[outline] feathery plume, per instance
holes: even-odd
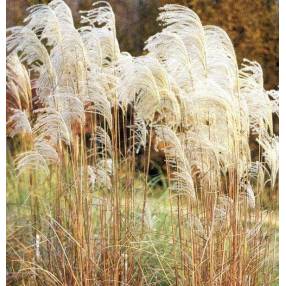
[[[180,194],[185,193],[189,194],[192,199],[195,200],[196,196],[195,192],[194,185],[191,173],[191,167],[185,155],[185,151],[179,139],[175,133],[169,127],[165,126],[155,126],[155,132],[159,139],[163,141],[165,145],[163,148],[166,158],[166,162],[172,171],[171,172],[171,190],[172,190]]]
[[[32,129],[30,123],[27,112],[17,109],[12,109],[13,113],[10,117],[7,122],[8,132],[9,136],[13,137],[18,134],[30,134],[32,133]]]

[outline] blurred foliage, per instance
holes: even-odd
[[[278,71],[279,67],[278,54],[279,22],[278,15],[278,0],[131,0],[109,0],[115,12],[117,23],[117,34],[122,51],[127,51],[136,56],[141,54],[144,46],[144,42],[150,36],[159,31],[159,27],[156,21],[159,7],[167,3],[175,3],[185,5],[193,9],[200,17],[203,25],[217,25],[226,30],[234,44],[239,65],[244,57],[249,59],[258,61],[262,66],[264,73],[265,87],[269,89],[278,87]],[[25,9],[32,4],[47,3],[49,0],[7,0],[7,27],[20,24],[26,15]],[[72,9],[75,18],[75,22],[79,23],[79,15],[77,11],[90,9],[93,0],[64,0]]]

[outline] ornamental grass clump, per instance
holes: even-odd
[[[260,201],[265,188],[276,191],[278,174],[278,138],[273,132],[272,115],[278,113],[278,92],[264,90],[262,69],[257,62],[245,60],[239,69],[232,43],[225,31],[215,26],[203,26],[195,12],[183,6],[170,4],[161,8],[158,20],[163,30],[146,40],[144,56],[135,57],[120,50],[116,35],[115,16],[109,3],[104,1],[94,2],[89,11],[81,11],[81,28],[75,28],[71,10],[62,0],[53,0],[48,5],[41,4],[30,7],[24,25],[7,29],[7,134],[9,138],[7,201],[7,285],[273,285],[277,280],[275,219],[272,212],[263,210]],[[259,151],[258,161],[252,161],[249,138],[255,136]],[[159,171],[156,176],[151,175],[155,165]]]

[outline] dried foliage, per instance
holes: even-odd
[[[279,26],[278,19],[278,0],[237,0],[234,4],[233,0],[162,0],[126,1],[109,0],[117,16],[117,35],[121,48],[135,55],[141,54],[144,44],[145,39],[157,32],[158,28],[156,21],[158,14],[158,8],[166,4],[179,4],[187,6],[196,12],[204,24],[216,25],[223,28],[229,35],[233,42],[237,55],[238,63],[242,62],[243,58],[247,55],[250,60],[256,60],[262,65],[264,72],[265,85],[267,89],[278,87],[278,72],[279,68],[278,51]],[[7,26],[19,25],[25,17],[25,10],[29,5],[41,3],[46,4],[50,1],[44,0],[9,0],[7,3]],[[79,10],[88,10],[93,1],[91,0],[67,0],[66,2],[71,8],[75,17],[76,25],[80,19]]]
[[[81,12],[81,27],[76,29],[70,8],[61,0],[53,0],[49,4],[31,6],[24,25],[7,29],[7,88],[11,104],[8,108],[7,130],[14,143],[19,145],[11,156],[8,190],[8,201],[18,200],[21,205],[14,213],[11,205],[8,210],[7,259],[7,284],[50,285],[263,285],[271,285],[277,278],[274,272],[276,244],[270,244],[276,234],[268,224],[272,213],[264,213],[259,202],[265,186],[276,188],[278,172],[278,137],[273,134],[272,113],[278,114],[278,92],[264,90],[262,69],[258,63],[247,60],[240,70],[237,65],[236,55],[231,41],[226,32],[217,26],[204,26],[196,13],[185,6],[169,4],[161,7],[158,20],[163,30],[146,40],[145,55],[136,57],[120,51],[116,33],[115,15],[109,3],[104,1],[94,2],[90,10]],[[165,186],[159,199],[152,198],[156,184],[150,175],[152,164],[151,152],[153,148],[165,155],[166,172],[159,177]],[[261,154],[258,162],[251,162],[249,139],[250,133],[256,134]],[[137,165],[142,156],[144,162],[140,171]]]

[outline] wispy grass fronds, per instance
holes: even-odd
[[[8,121],[7,122],[8,132],[7,132],[9,136],[13,137],[18,134],[31,134],[32,132],[31,126],[28,117],[27,112],[17,109],[13,109],[13,115],[10,116]]]
[[[115,16],[109,3],[104,1],[94,2],[90,11],[81,11],[81,27],[75,28],[71,11],[63,0],[53,0],[47,5],[37,5],[30,7],[24,25],[7,29],[7,130],[9,151],[7,173],[7,284],[12,285],[192,285],[270,285],[276,278],[276,218],[274,212],[264,210],[264,197],[267,192],[276,197],[279,172],[278,163],[278,138],[274,133],[272,116],[279,116],[278,91],[265,91],[263,84],[263,74],[261,66],[257,62],[245,60],[239,70],[233,45],[225,31],[215,26],[204,26],[195,12],[183,6],[167,4],[160,9],[158,21],[163,27],[162,31],[150,37],[146,42],[144,55],[136,57],[120,50],[116,34]]]

